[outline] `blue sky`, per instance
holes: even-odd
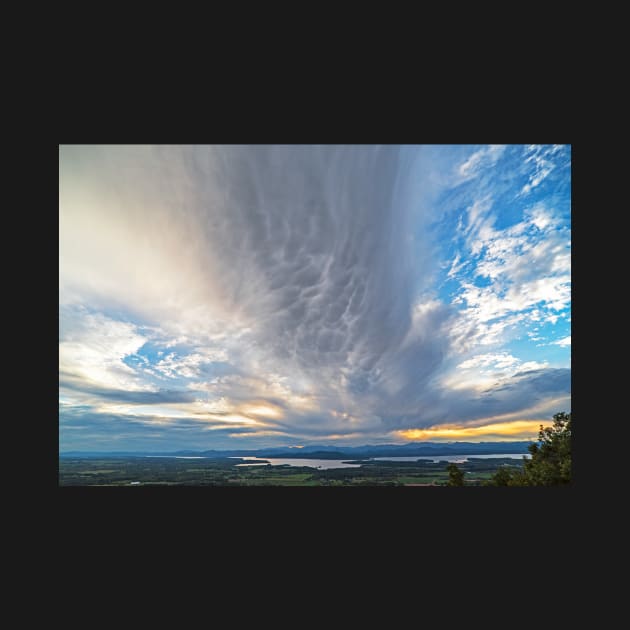
[[[59,426],[60,450],[163,450],[264,447],[273,445],[399,443],[412,440],[473,441],[528,439],[558,411],[570,411],[571,307],[571,151],[568,145],[308,146],[99,146],[60,146]]]

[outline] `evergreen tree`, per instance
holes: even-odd
[[[571,479],[571,413],[560,412],[553,416],[553,426],[544,428],[541,424],[537,443],[532,444],[528,447],[531,457],[530,459],[524,458],[523,471],[511,471],[504,467],[500,468],[492,478],[489,485],[512,486],[560,485],[570,483]]]
[[[464,476],[462,471],[458,468],[456,464],[451,463],[447,466],[447,470],[449,474],[448,486],[464,486]]]
[[[513,474],[511,469],[506,466],[500,466],[496,472],[493,477],[493,483],[490,485],[503,486],[508,486],[512,484],[513,478]]]
[[[553,415],[554,422],[553,426],[545,428],[541,425],[537,443],[531,444],[528,448],[532,458],[524,461],[524,474],[529,485],[556,485],[569,483],[571,479],[571,413],[567,414],[563,412]]]

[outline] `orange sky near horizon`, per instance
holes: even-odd
[[[535,439],[542,423],[540,420],[518,420],[510,422],[500,422],[479,426],[454,425],[454,424],[429,427],[425,428],[411,429],[397,431],[398,435],[410,441],[417,441],[447,439],[474,438],[481,441],[498,441],[508,439]]]

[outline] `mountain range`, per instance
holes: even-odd
[[[327,459],[358,459],[376,457],[390,457],[446,455],[505,454],[526,454],[531,441],[515,441],[513,442],[454,442],[448,443],[414,442],[401,445],[390,444],[380,445],[368,445],[353,447],[345,447],[325,445],[313,445],[301,447],[294,446],[256,449],[214,450],[195,451],[187,450],[156,452],[135,451],[115,452],[104,452],[68,451],[60,453],[60,457],[83,457],[158,456],[184,456],[216,458],[254,456],[265,457]]]

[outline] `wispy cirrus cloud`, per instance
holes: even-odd
[[[529,175],[527,183],[521,189],[520,194],[524,195],[530,192],[537,187],[549,176],[556,166],[555,159],[558,153],[562,151],[563,145],[544,146],[546,145],[529,145],[526,150],[525,164],[532,163],[534,164],[533,172]]]
[[[506,145],[496,145],[496,144],[481,148],[473,153],[462,163],[458,165],[457,170],[458,175],[463,179],[467,179],[475,177],[481,169],[487,168],[493,166],[498,160],[506,149]]]

